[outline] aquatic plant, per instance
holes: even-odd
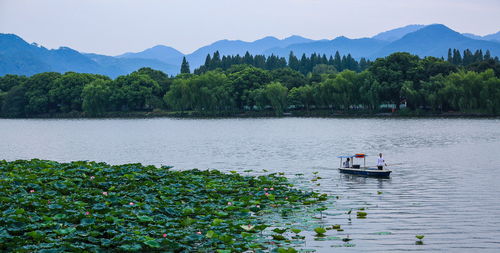
[[[316,231],[317,236],[324,236],[325,232],[326,234],[326,229],[322,227],[318,227],[314,228],[315,233]]]
[[[352,240],[351,237],[350,239],[348,234],[347,237],[343,238],[342,239],[343,242],[348,242]]]
[[[299,252],[295,249],[290,247],[291,248],[278,248],[277,251],[279,253],[295,253]]]
[[[357,214],[357,218],[366,218],[367,214],[366,212],[358,211]]]
[[[0,160],[0,251],[33,252],[49,249],[53,251],[102,252],[108,251],[167,252],[178,251],[241,252],[253,249],[265,249],[263,242],[255,239],[268,225],[256,217],[265,216],[267,212],[276,212],[284,208],[299,207],[305,203],[314,204],[320,201],[320,194],[291,188],[287,179],[273,174],[253,177],[232,173],[226,174],[216,170],[173,170],[169,167],[144,166],[140,164],[129,164],[114,166],[102,163],[84,161],[63,163],[33,159],[29,161],[22,160],[10,162]],[[272,188],[272,197],[266,196],[262,188]]]
[[[320,212],[320,217],[322,220],[323,217],[322,212],[328,209],[328,208],[323,206],[321,207],[315,209],[315,210]]]
[[[288,228],[282,228],[284,229],[278,228],[276,228],[272,230],[274,232],[280,234],[282,234],[288,230]]]
[[[296,235],[292,236],[293,239],[304,239],[305,237],[306,236],[302,236],[298,234],[303,231],[300,229],[294,229],[296,228],[290,230]]]
[[[417,235],[415,236],[418,240],[416,242],[417,245],[422,245],[423,243],[423,238],[426,236],[422,235]]]
[[[279,241],[286,240],[286,237],[282,236],[284,235],[278,234],[273,234],[271,235],[273,239],[273,240],[277,240]]]

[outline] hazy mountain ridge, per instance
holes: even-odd
[[[373,59],[401,51],[417,54],[421,57],[428,56],[445,57],[449,48],[477,50],[490,50],[491,56],[500,56],[500,32],[481,37],[471,34],[461,34],[441,24],[431,25],[410,25],[380,33],[370,38],[351,39],[343,36],[330,40],[314,40],[294,35],[281,40],[270,36],[251,42],[247,42],[239,40],[221,40],[200,48],[190,54],[185,55],[174,48],[160,45],[139,52],[122,54],[115,57],[89,53],[82,53],[67,47],[61,47],[57,49],[48,49],[36,44],[29,44],[17,35],[11,34],[0,34],[0,75],[10,74],[29,75],[48,71],[65,72],[69,71],[102,74],[114,77],[132,72],[142,67],[149,67],[160,70],[171,75],[179,74],[181,59],[185,56],[189,62],[192,71],[203,64],[207,55],[219,51],[220,55],[244,55],[247,51],[251,54],[278,55],[286,58],[292,51],[298,58],[303,54],[309,55],[313,53],[331,55],[338,51],[343,55],[349,54],[358,59],[362,57]]]
[[[116,58],[134,58],[151,59],[166,62],[174,61],[179,62],[181,61],[184,54],[174,48],[167,46],[162,45],[158,45],[140,52],[133,53],[131,52],[116,56]]]
[[[29,44],[17,35],[11,34],[0,34],[0,75],[10,74],[27,75],[31,75],[43,72],[47,72],[51,71],[64,73],[70,71],[88,73],[102,74],[112,77],[132,72],[143,66],[150,66],[163,71],[167,73],[174,74],[178,71],[178,65],[171,65],[158,60],[148,59],[123,59],[114,57],[95,54],[84,54],[67,47],[61,47],[57,49],[50,49],[34,44]]]
[[[441,24],[435,24],[426,26],[418,31],[407,34],[400,39],[389,44],[371,56],[373,58],[385,56],[397,51],[408,52],[421,56],[425,56],[446,57],[448,48],[458,49],[461,51],[468,49],[474,51],[480,49],[484,51],[489,50],[492,56],[500,56],[500,43],[473,39],[465,36]]]
[[[409,33],[411,33],[419,30],[424,27],[426,26],[424,25],[412,24],[414,25],[409,25],[402,27],[382,32],[372,37],[374,39],[392,42],[402,38],[404,36]]]
[[[213,54],[216,50],[222,55],[239,55],[243,56],[247,51],[251,54],[265,54],[265,52],[271,48],[282,48],[293,44],[313,42],[313,40],[298,36],[294,35],[281,40],[274,37],[270,36],[251,42],[247,42],[239,40],[221,40],[200,48],[190,54],[186,55],[186,57],[192,67],[197,67],[203,64],[205,61],[207,54]]]
[[[481,36],[470,33],[463,33],[464,36],[474,39],[481,40],[485,40],[497,42],[500,42],[500,30],[499,32],[491,34],[485,35],[486,36]]]
[[[338,51],[342,54],[351,54],[355,58],[367,57],[374,51],[378,50],[389,43],[384,41],[368,38],[352,39],[342,36],[331,40],[313,41],[315,42],[294,44],[284,48],[274,48],[265,52],[266,56],[272,54],[287,57],[291,51],[298,57],[299,57],[303,54],[309,55],[313,53],[326,54],[327,56],[334,55]]]

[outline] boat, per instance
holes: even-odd
[[[350,174],[371,177],[386,178],[390,177],[391,170],[388,170],[384,168],[381,170],[374,166],[372,167],[366,165],[366,159],[367,155],[360,153],[359,154],[351,155],[337,156],[337,158],[340,158],[340,164],[339,169],[340,173]],[[345,168],[343,160],[349,158],[350,160],[349,164]],[[360,159],[363,159],[363,166],[354,162],[359,162]]]

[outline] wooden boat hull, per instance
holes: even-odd
[[[359,168],[361,169],[353,168],[339,168],[339,171],[342,173],[371,177],[387,178],[390,177],[391,170],[385,170],[371,169],[367,169]]]

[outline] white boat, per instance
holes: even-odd
[[[366,167],[366,156],[368,155],[362,154],[354,154],[356,155],[351,155],[337,156],[337,158],[340,158],[340,164],[339,169],[340,173],[343,173],[357,175],[372,177],[377,177],[386,178],[390,177],[391,170],[384,169],[384,168],[380,169],[377,167]],[[356,162],[363,158],[363,166],[355,163],[355,158],[357,159]],[[348,164],[344,164],[343,159],[349,158],[350,160]]]

